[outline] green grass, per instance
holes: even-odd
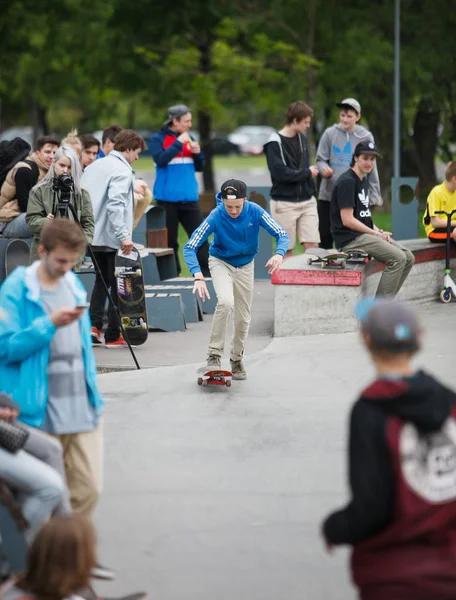
[[[264,155],[260,156],[216,156],[214,159],[214,170],[237,170],[257,168],[267,168],[266,159]],[[151,157],[140,157],[133,165],[134,170],[138,173],[141,172],[154,172],[155,168],[153,161]]]

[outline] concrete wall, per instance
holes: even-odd
[[[296,285],[275,284],[274,315],[274,336],[280,337],[329,333],[340,333],[356,331],[357,322],[353,315],[354,306],[365,295],[374,296],[382,273],[380,271],[366,277],[363,276],[361,285],[356,286],[346,285]],[[442,290],[445,264],[445,260],[434,260],[427,262],[416,262],[397,298],[413,303],[435,303],[438,310],[439,295]],[[281,269],[294,270],[302,268],[303,270],[314,269],[305,265],[303,256],[296,256],[286,261]],[[456,273],[456,257],[450,261],[452,268]]]

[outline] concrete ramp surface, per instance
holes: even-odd
[[[105,398],[105,486],[96,517],[100,538],[100,561],[117,571],[117,582],[97,586],[98,592],[115,597],[128,591],[146,589],[153,600],[280,600],[300,598],[307,600],[352,600],[356,595],[349,581],[346,550],[340,549],[332,556],[325,555],[319,533],[322,517],[346,501],[346,435],[349,410],[358,392],[372,379],[373,370],[361,347],[356,333],[278,339],[246,360],[248,380],[237,382],[229,389],[203,389],[195,383],[198,364],[101,375],[100,382]],[[456,387],[454,336],[456,317],[456,305],[437,305],[419,310],[428,332],[417,364],[439,375],[444,382]]]

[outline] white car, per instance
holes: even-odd
[[[29,127],[15,127],[4,130],[0,135],[0,141],[8,140],[12,140],[17,137],[21,138],[27,142],[33,148],[33,127],[27,126]]]
[[[240,147],[241,154],[248,155],[258,155],[263,153],[263,146],[268,140],[271,134],[275,132],[275,129],[269,126],[240,126],[228,136],[228,140]]]

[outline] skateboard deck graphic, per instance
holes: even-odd
[[[146,342],[148,335],[148,326],[143,273],[141,254],[135,246],[128,255],[123,255],[119,250],[116,254],[115,261],[115,274],[117,282],[117,290],[119,310],[123,325],[130,344],[135,345],[141,345]]]
[[[10,275],[18,266],[29,266],[30,262],[30,247],[23,239],[14,239],[7,246],[5,254],[5,272],[6,276]]]
[[[208,369],[207,367],[203,367],[197,370],[198,376],[197,383],[204,387],[212,385],[217,385],[222,386],[231,387],[232,381],[232,374],[230,371],[222,369]]]

